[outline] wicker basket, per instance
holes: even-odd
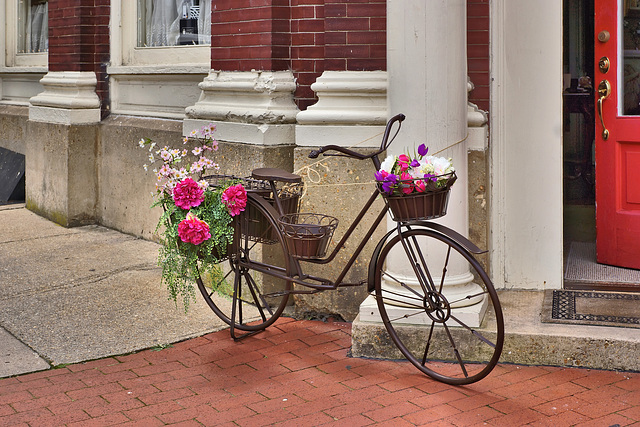
[[[334,232],[338,224],[338,220],[333,217],[325,215],[310,213],[294,213],[281,216],[278,221],[280,228],[284,235],[288,251],[293,256],[299,259],[316,259],[324,257]]]
[[[249,240],[267,244],[272,244],[278,241],[277,235],[278,231],[272,228],[267,218],[259,211],[255,209],[252,205],[248,205],[247,209],[238,217],[234,218],[234,228],[241,224],[241,231],[243,236],[247,236]],[[203,177],[208,181],[210,186],[217,187],[226,185],[230,182],[236,181],[241,183],[248,193],[258,194],[275,207],[275,202],[269,182],[248,177],[243,178],[231,175],[211,175]],[[278,194],[284,214],[298,213],[300,198],[303,188],[301,184],[283,184],[279,183]]]
[[[390,210],[394,221],[399,221],[426,220],[438,218],[446,215],[450,193],[450,189],[457,178],[454,172],[441,176],[437,186],[435,182],[430,181],[422,192],[415,190],[408,194],[395,194],[390,195],[383,191],[380,183],[378,183],[378,188]],[[415,188],[415,180],[403,180],[400,185]]]

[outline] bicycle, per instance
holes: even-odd
[[[217,316],[230,325],[231,336],[236,339],[262,331],[274,322],[285,310],[291,295],[308,294],[350,286],[368,285],[368,292],[375,297],[380,317],[397,349],[420,371],[437,380],[456,385],[473,383],[487,376],[498,362],[504,342],[504,325],[502,311],[498,296],[488,275],[474,256],[484,252],[463,236],[443,225],[428,221],[445,214],[448,192],[440,197],[445,209],[421,214],[420,218],[396,218],[396,228],[388,231],[376,246],[369,264],[367,279],[356,283],[343,283],[350,268],[390,209],[388,200],[335,280],[304,274],[304,263],[330,264],[381,193],[376,189],[330,254],[326,256],[327,245],[338,222],[327,215],[297,213],[301,176],[277,169],[263,168],[252,171],[252,177],[243,179],[248,194],[246,210],[236,218],[233,243],[228,247],[228,272],[209,288],[199,276],[196,282],[207,303]],[[378,156],[388,148],[398,134],[405,116],[399,113],[387,123],[380,148],[373,153],[365,154],[330,144],[310,153],[308,157],[329,156],[344,156],[359,160],[371,159],[377,171],[381,164]],[[473,303],[479,308],[481,324],[474,325],[461,314],[463,308]],[[221,282],[233,279],[233,292],[226,298],[217,297],[215,290]],[[447,294],[449,282],[462,283],[454,297]],[[410,268],[410,276],[397,271],[400,257]],[[390,138],[393,128],[397,124],[395,134]]]

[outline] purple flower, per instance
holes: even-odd
[[[376,180],[380,182],[384,181],[385,177],[388,176],[388,172],[387,172],[383,170],[379,170],[381,171],[376,171],[374,174]]]
[[[412,168],[419,167],[420,165],[419,161],[417,159],[413,159],[410,165]]]
[[[437,175],[435,175],[427,173],[427,174],[424,175],[424,179],[427,180],[431,180],[432,182],[436,182],[437,180]]]
[[[424,145],[426,144],[420,144],[418,148],[418,153],[420,156],[424,156],[427,154],[428,150],[428,148]]]
[[[388,174],[384,179],[382,186],[383,191],[389,194],[393,193],[393,188],[397,183],[398,176],[397,178],[397,176],[393,174]]]

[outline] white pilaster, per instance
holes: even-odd
[[[289,71],[271,71],[225,72],[212,70],[199,86],[202,91],[200,98],[195,105],[186,108],[183,129],[185,135],[205,124],[216,123],[218,139],[230,142],[239,142],[266,145],[292,144],[294,140],[294,125],[296,115],[299,111],[293,100],[293,93],[296,87],[294,75]]]
[[[95,92],[97,81],[95,73],[90,72],[61,71],[63,72],[48,72],[40,81],[45,90],[30,99],[29,120],[50,123],[67,124],[65,125],[99,123],[101,118],[100,109],[100,100]]]
[[[353,146],[364,147],[379,147],[387,116],[387,73],[383,71],[325,71],[311,86],[318,98],[318,102],[297,114],[296,143],[300,146],[321,146],[331,144],[349,147]]]

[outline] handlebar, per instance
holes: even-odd
[[[392,117],[387,123],[381,145],[379,150],[373,153],[365,155],[346,148],[334,145],[327,145],[316,150],[312,150],[308,156],[309,158],[316,159],[319,155],[328,151],[336,151],[345,156],[355,158],[359,160],[370,158],[377,155],[386,150],[400,130],[401,122],[405,120],[406,116],[401,113]],[[389,142],[389,137],[392,127],[397,122],[399,124],[395,134]],[[324,154],[327,155],[334,155],[338,156],[341,154]]]

